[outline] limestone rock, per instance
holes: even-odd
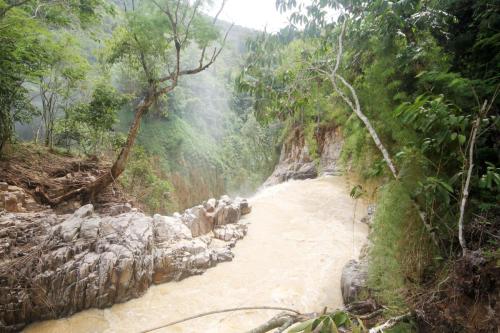
[[[229,224],[227,225],[219,226],[214,229],[214,237],[227,242],[242,239],[246,235],[247,231],[247,226],[242,224]]]
[[[217,205],[217,200],[214,198],[212,198],[205,202],[204,207],[208,213],[210,213],[214,212]]]
[[[215,212],[214,221],[216,226],[219,226],[229,224],[234,224],[239,220],[241,216],[241,212],[239,204],[228,201],[221,198],[218,206]]]
[[[343,268],[341,278],[341,288],[344,304],[348,304],[360,300],[360,298],[366,298],[369,293],[367,286],[368,267],[366,262],[362,262],[354,260],[350,260]]]
[[[16,212],[37,211],[42,210],[44,207],[37,204],[31,195],[23,190],[23,189],[17,186],[8,185],[8,184],[4,182],[0,182],[0,208],[2,208],[9,212]]]
[[[235,201],[239,206],[241,214],[241,215],[245,215],[251,213],[251,206],[249,205],[248,200],[243,198],[237,197],[235,200]]]
[[[243,199],[236,202],[225,196],[219,202],[211,200],[214,211],[210,213],[201,205],[175,217],[157,215],[151,217],[134,210],[105,215],[96,214],[92,205],[84,205],[70,215],[57,215],[50,210],[34,213],[21,213],[0,212],[0,308],[10,311],[0,311],[0,332],[17,331],[30,322],[67,316],[87,308],[102,308],[140,296],[154,283],[161,283],[180,279],[199,274],[220,262],[233,260],[231,248],[235,241],[246,235],[246,226],[236,223],[242,208],[246,207]],[[214,225],[202,219],[211,219],[218,209],[221,221],[234,223],[219,226],[213,231]],[[189,215],[191,225],[201,236],[195,237],[183,218]]]
[[[124,203],[126,204],[120,204],[114,205],[109,208],[109,214],[110,216],[114,216],[132,211],[132,206],[128,203]]]
[[[172,240],[187,239],[192,239],[192,234],[188,227],[178,218],[170,217],[166,216],[162,216],[156,213],[153,218],[154,222],[155,234],[155,239],[159,242],[163,242]]]

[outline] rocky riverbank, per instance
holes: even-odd
[[[251,211],[246,199],[231,199],[225,195],[220,200],[212,199],[175,216],[147,215],[127,204],[119,204],[109,207],[107,215],[95,213],[93,205],[85,205],[69,215],[58,215],[53,211],[23,212],[22,189],[16,189],[19,203],[14,210],[13,195],[9,194],[3,196],[3,206],[9,205],[12,211],[0,210],[0,331],[18,331],[30,322],[61,317],[89,308],[103,308],[141,296],[150,285],[180,280],[186,277],[199,274],[221,262],[233,260],[232,249],[236,241],[246,236],[247,227],[240,217]]]

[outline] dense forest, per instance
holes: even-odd
[[[72,154],[91,155],[112,159],[115,151],[126,143],[128,128],[134,117],[134,107],[148,88],[148,75],[159,75],[165,68],[154,68],[160,59],[171,59],[173,43],[158,46],[164,28],[168,29],[168,16],[153,4],[95,2],[84,7],[78,3],[4,3],[2,43],[2,126],[1,148],[17,139],[30,140],[56,150]],[[276,130],[260,126],[251,112],[251,96],[236,92],[233,83],[243,59],[246,39],[256,33],[252,30],[217,21],[212,22],[195,8],[186,7],[184,21],[179,23],[186,30],[194,18],[192,31],[184,31],[183,64],[187,66],[207,50],[208,42],[222,43],[224,31],[231,29],[224,44],[201,69],[195,68],[196,78],[187,76],[175,82],[176,90],[157,97],[144,117],[141,132],[131,154],[129,167],[120,179],[123,188],[151,211],[170,212],[191,206],[208,197],[229,192],[249,193],[257,188],[271,170],[276,157],[276,151],[268,148],[275,145]],[[214,64],[215,56],[221,58]]]
[[[299,132],[315,164],[321,159],[321,131],[338,128],[342,136],[341,164],[345,174],[355,179],[350,196],[377,204],[370,237],[368,282],[369,298],[383,305],[386,318],[411,312],[411,318],[393,332],[494,332],[498,329],[500,253],[500,121],[500,2],[493,0],[313,0],[306,4],[295,0],[276,0],[276,10],[289,16],[290,24],[277,33],[256,31],[219,20],[225,1],[215,18],[205,14],[209,1],[158,0],[123,1],[91,0],[0,0],[0,157],[6,160],[22,146],[36,151],[38,146],[60,156],[76,156],[101,160],[108,170],[89,182],[72,187],[54,197],[42,185],[32,189],[39,203],[55,207],[76,197],[84,203],[91,202],[116,180],[118,187],[148,213],[174,213],[221,194],[252,195],[270,174],[278,161],[281,145]],[[350,313],[339,312],[307,320],[289,332],[337,332],[337,326],[347,326],[352,332],[368,331]]]
[[[360,179],[360,184],[353,189],[352,196],[375,196],[378,206],[371,241],[369,283],[379,299],[396,308],[408,307],[421,312],[420,320],[443,331],[476,325],[479,315],[474,319],[458,307],[443,311],[439,302],[453,301],[469,307],[460,294],[473,294],[477,303],[485,302],[488,310],[488,293],[492,291],[491,274],[498,274],[499,243],[498,234],[500,192],[498,98],[500,83],[500,45],[499,41],[500,9],[498,2],[458,0],[438,1],[314,1],[310,7],[286,0],[276,2],[278,10],[290,13],[291,25],[276,35],[263,34],[251,42],[247,65],[238,80],[238,87],[256,97],[255,116],[263,123],[281,120],[290,129],[300,127],[312,152],[317,150],[316,132],[323,127],[340,126],[345,142],[342,152],[344,162]],[[495,329],[486,325],[476,327],[475,331]],[[452,286],[445,293],[438,290]],[[483,282],[472,282],[472,276]]]

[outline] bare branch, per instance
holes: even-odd
[[[381,333],[393,327],[400,322],[408,319],[411,317],[411,313],[409,312],[405,314],[403,314],[403,315],[391,318],[383,324],[372,328],[369,331],[369,333]]]
[[[254,306],[252,307],[240,307],[221,310],[218,310],[206,312],[185,318],[178,320],[162,325],[139,332],[142,333],[146,333],[151,332],[185,322],[195,319],[204,317],[216,314],[232,312],[240,311],[253,310],[275,310],[286,311],[297,315],[301,314],[296,310],[283,307],[269,306]]]
[[[382,154],[385,162],[395,179],[399,179],[399,173],[389,153],[389,152],[383,144],[375,129],[367,117],[362,111],[358,96],[353,86],[342,76],[338,72],[343,53],[343,41],[347,20],[347,16],[342,23],[342,25],[338,40],[338,48],[336,62],[334,67],[331,73],[327,73],[321,69],[321,72],[326,73],[330,80],[336,92],[346,103],[356,115],[364,124],[377,147]],[[412,204],[418,213],[419,217],[427,230],[436,246],[439,247],[438,239],[432,227],[428,222],[425,214],[420,208],[417,202],[412,199]],[[347,96],[341,88],[337,84],[337,78],[349,91],[351,96]]]
[[[283,332],[288,328],[294,324],[298,322],[300,317],[297,315],[293,315],[286,313],[281,313],[272,318],[268,321],[261,325],[245,333],[265,333],[270,331],[278,327],[277,333]]]
[[[206,47],[202,49],[202,51],[198,67],[189,69],[176,71],[176,73],[171,73],[165,77],[159,79],[158,82],[163,82],[170,81],[174,80],[180,76],[191,75],[199,73],[207,69],[216,61],[218,57],[221,53],[225,45],[228,36],[234,24],[232,24],[226,33],[221,45],[220,49],[215,48],[213,53],[208,62],[204,64],[204,58],[206,51]],[[177,59],[180,60],[180,57]]]
[[[223,0],[221,6],[219,10],[215,16],[213,20],[213,24],[215,25],[218,19],[218,18],[222,12],[224,8],[227,1],[228,0]]]
[[[197,13],[199,7],[201,3],[201,1],[197,1],[194,5],[192,14],[187,24],[186,25],[186,29],[184,37],[182,40],[181,45],[184,45],[188,39],[191,26],[192,23]],[[185,20],[181,21],[184,22],[184,21]]]
[[[477,117],[472,127],[471,136],[469,144],[469,157],[467,162],[466,160],[466,164],[468,164],[468,169],[465,184],[463,188],[460,209],[460,213],[458,222],[459,236],[459,242],[462,249],[463,254],[465,255],[467,251],[467,245],[463,234],[465,209],[469,195],[470,182],[474,166],[474,151],[476,143],[477,135],[479,129],[483,118],[487,113],[491,107],[492,103],[488,108],[488,102],[489,101],[485,100]]]

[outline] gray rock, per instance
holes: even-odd
[[[348,304],[365,298],[369,295],[369,291],[367,287],[368,266],[365,262],[361,262],[354,260],[350,260],[343,268],[341,278],[341,290],[344,304]]]
[[[76,217],[82,218],[87,217],[92,215],[94,211],[94,208],[92,204],[88,204],[79,208],[74,212],[73,216]]]
[[[232,203],[228,200],[221,199],[214,214],[214,220],[215,226],[219,226],[229,224],[233,224],[237,222],[241,217],[241,213],[240,206],[236,203]]]
[[[98,216],[94,218],[90,218],[83,220],[80,226],[80,237],[86,239],[88,239],[97,238],[100,224],[101,220]]]
[[[213,232],[216,239],[222,240],[228,242],[237,240],[241,239],[246,235],[247,231],[247,226],[242,224],[230,224],[221,226],[215,228]]]
[[[184,224],[190,229],[193,236],[195,237],[203,235],[209,233],[213,228],[214,224],[214,220],[212,216],[208,214],[204,207],[201,205],[188,209],[182,214],[181,219]]]
[[[111,216],[115,216],[120,214],[127,213],[132,211],[132,206],[128,203],[124,203],[126,204],[119,204],[109,207],[109,215]]]
[[[306,179],[315,178],[319,175],[330,174],[335,174],[339,171],[338,164],[343,142],[339,130],[335,129],[325,129],[318,133],[317,137],[319,148],[318,152],[320,156],[319,160],[313,161],[307,145],[305,142],[303,133],[299,131],[295,131],[289,139],[283,144],[279,161],[273,173],[266,181],[263,186],[270,186],[293,179]]]
[[[235,200],[235,201],[239,206],[239,210],[240,208],[241,215],[245,215],[251,213],[251,207],[248,202],[248,200],[243,198],[237,197]]]
[[[191,239],[192,237],[191,231],[189,229],[179,218],[170,217],[166,216],[162,216],[156,213],[153,218],[154,222],[155,233],[155,237],[156,241],[161,242],[183,239]]]
[[[217,200],[214,198],[210,198],[204,205],[204,207],[208,213],[210,213],[214,212],[217,205]]]
[[[215,233],[224,239],[230,239],[230,243],[212,237],[212,227],[205,229],[199,226],[199,233],[207,231],[207,235],[193,238],[189,227],[179,218],[156,215],[152,218],[142,213],[131,211],[112,216],[95,214],[92,204],[80,208],[71,215],[59,216],[50,211],[35,213],[0,213],[0,308],[10,311],[0,311],[0,331],[17,331],[30,322],[67,316],[81,310],[91,308],[102,308],[140,296],[153,284],[182,279],[192,275],[200,274],[220,262],[232,260],[231,246],[246,233],[246,227],[238,223],[219,226]],[[219,212],[222,222],[235,221],[233,216],[239,217],[243,199],[236,203],[224,196]],[[198,206],[187,212],[195,217],[191,222],[195,223],[207,213],[204,207]],[[11,276],[13,271],[18,275]]]

